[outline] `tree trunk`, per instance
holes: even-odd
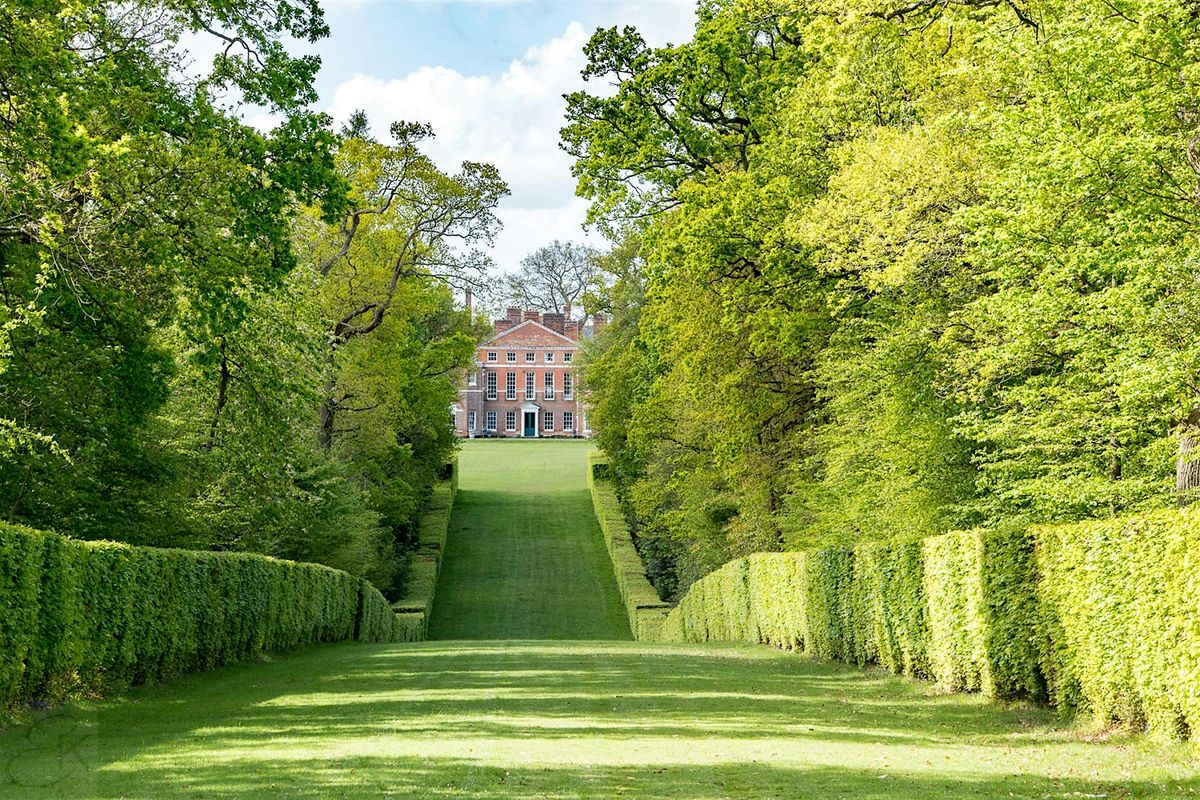
[[[322,399],[319,413],[318,444],[321,450],[328,451],[332,443],[336,413],[336,401],[333,395],[333,388],[331,385]]]
[[[318,439],[318,446],[323,451],[327,451],[331,448],[335,427],[335,419],[338,406],[336,395],[337,388],[334,363],[334,349],[332,346],[327,354],[325,385],[324,384],[319,412]]]
[[[216,437],[220,420],[227,401],[228,388],[231,376],[230,374],[226,340],[222,337],[220,345],[221,361],[218,388],[218,394],[210,427],[208,440],[204,448],[207,451],[211,451],[215,445]]]
[[[1176,493],[1177,505],[1181,507],[1188,505],[1200,498],[1200,431],[1197,431],[1197,426],[1200,422],[1200,408],[1195,408],[1180,427],[1176,475]]]

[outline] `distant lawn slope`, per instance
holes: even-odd
[[[429,632],[429,639],[545,639],[608,640],[632,638],[592,506],[586,481],[587,455],[592,445],[587,441],[476,440],[465,442],[460,457],[460,485],[451,520]]]

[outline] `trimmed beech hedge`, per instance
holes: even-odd
[[[307,644],[354,639],[365,642],[394,642],[422,640],[457,481],[457,465],[451,464],[448,476],[434,487],[429,509],[419,519],[417,563],[432,561],[432,580],[419,565],[409,593],[425,596],[419,611],[396,611],[372,584],[336,569],[255,555],[136,547],[117,543],[78,541],[54,534],[0,523],[0,716],[33,703],[58,702],[72,695],[107,692],[196,670],[203,670]]]
[[[864,543],[852,548],[829,548],[806,553],[759,554],[733,561],[696,582],[661,626],[658,637],[672,641],[739,640],[762,642],[857,664],[876,663],[896,673],[931,679],[948,691],[977,691],[992,697],[1043,700],[1062,709],[1094,715],[1100,721],[1138,724],[1178,737],[1200,738],[1200,506],[1127,518],[1024,530],[956,532],[924,539]]]
[[[108,542],[87,542],[0,523],[0,712],[37,702],[57,702],[72,694],[102,692],[257,657],[264,653],[312,643],[353,639],[376,642],[410,639],[408,626],[392,614],[387,602],[373,586],[342,571],[250,554],[203,552],[138,547]]]
[[[1200,738],[1200,505],[1177,511],[1164,511],[1131,518],[1038,528],[1032,532],[1038,577],[1036,589],[1047,641],[1051,699],[1061,707],[1093,713],[1102,719],[1132,721],[1182,737]]]
[[[405,641],[424,640],[433,604],[443,551],[448,533],[450,516],[458,484],[458,468],[455,462],[448,466],[449,476],[435,483],[427,510],[417,518],[417,548],[410,556],[404,596],[390,608],[411,635]]]
[[[620,595],[627,612],[631,630],[635,638],[652,640],[658,638],[658,632],[672,606],[661,599],[646,577],[642,561],[633,540],[612,483],[608,478],[609,468],[607,455],[594,450],[589,456],[588,483],[596,516],[600,526],[612,564]]]

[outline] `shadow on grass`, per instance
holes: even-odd
[[[995,706],[970,697],[933,695],[927,686],[753,647],[648,648],[632,644],[530,642],[501,644],[471,642],[392,647],[345,645],[314,648],[272,663],[240,666],[137,692],[98,707],[65,709],[22,729],[0,732],[0,754],[7,782],[0,782],[0,797],[257,798],[277,797],[550,798],[556,797],[721,798],[1181,797],[1200,790],[1200,781],[1181,750],[1134,741],[1100,744],[1082,742],[1043,711]]]

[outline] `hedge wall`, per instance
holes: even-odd
[[[672,605],[662,601],[657,592],[647,579],[641,559],[637,551],[612,483],[608,478],[608,458],[603,452],[593,451],[589,457],[588,483],[595,511],[611,560],[620,595],[626,608],[631,630],[635,638],[651,640],[658,638],[658,633]]]
[[[932,679],[948,691],[978,691],[993,697],[1045,700],[1063,709],[1095,715],[1100,721],[1141,724],[1175,736],[1200,738],[1200,507],[1128,518],[1025,530],[956,532],[919,541],[899,540],[801,553],[760,554],[731,562],[695,583],[662,625],[658,638],[676,641],[743,640],[768,643],[858,664],[875,663],[897,673]]]
[[[417,547],[410,557],[404,596],[389,608],[410,635],[405,641],[424,640],[432,610],[442,555],[447,538],[450,516],[458,484],[458,467],[455,461],[448,468],[449,476],[434,484],[428,509],[420,515],[417,521]]]
[[[296,563],[253,554],[202,552],[138,547],[108,542],[87,542],[0,523],[0,716],[35,702],[57,702],[73,694],[105,692],[194,670],[202,670],[305,644],[353,639],[369,643],[423,640],[439,561],[457,483],[457,464],[451,464],[448,476],[434,487],[429,509],[421,516],[410,597],[398,604],[399,612],[369,582],[321,565]],[[404,607],[409,601],[420,608],[410,612]]]
[[[1036,602],[1043,614],[1051,699],[1061,707],[1091,712],[1103,720],[1144,722],[1151,728],[1184,737],[1200,738],[1200,505],[1186,509],[1066,526],[1037,528],[1032,532],[1038,577]]]
[[[136,547],[116,543],[76,541],[56,535],[0,523],[0,713],[34,702],[56,702],[76,692],[104,692],[189,671],[206,669],[305,644],[353,639],[376,642],[409,639],[409,625],[393,616],[386,600],[367,582],[335,569],[249,554],[202,552]]]

